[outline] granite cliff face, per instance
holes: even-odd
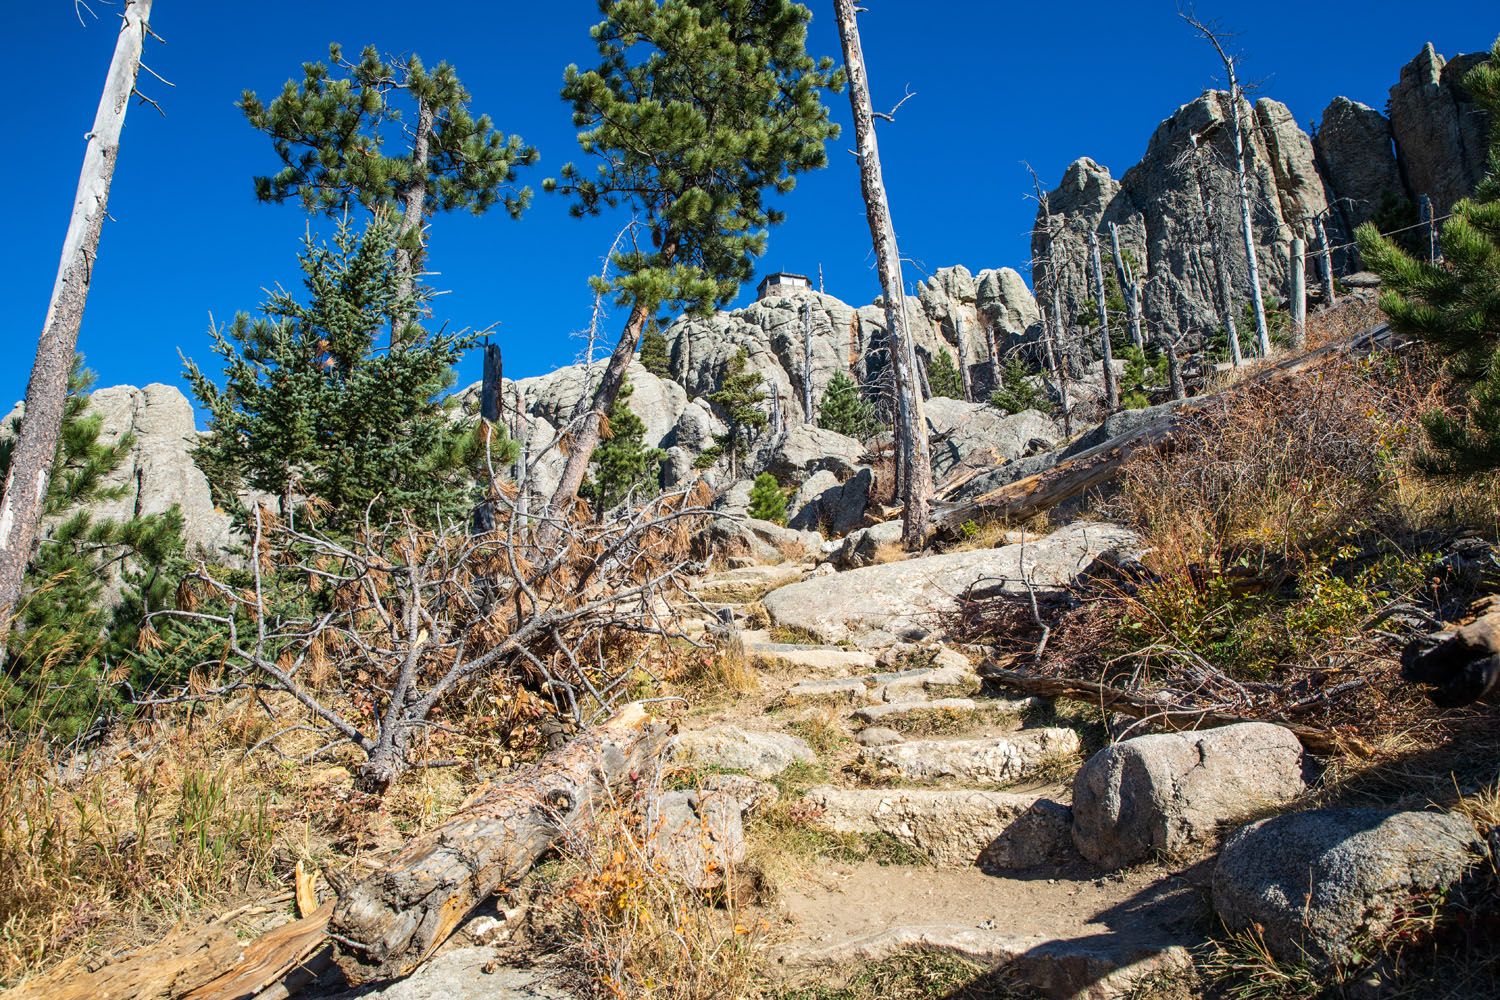
[[[1314,136],[1301,129],[1286,106],[1266,97],[1239,109],[1250,137],[1247,176],[1262,282],[1270,300],[1282,298],[1290,266],[1290,242],[1295,235],[1314,243],[1312,219],[1323,216],[1338,274],[1360,270],[1356,252],[1347,245],[1356,227],[1383,212],[1409,212],[1422,194],[1430,195],[1439,216],[1470,191],[1481,177],[1489,123],[1461,86],[1461,76],[1487,56],[1465,55],[1446,61],[1428,45],[1401,72],[1390,93],[1389,115],[1340,96],[1328,105]],[[1247,265],[1240,232],[1227,93],[1212,91],[1179,108],[1156,129],[1141,161],[1117,179],[1090,157],[1074,161],[1049,199],[1054,237],[1049,241],[1040,211],[1031,250],[1038,260],[1053,254],[1066,318],[1075,316],[1091,298],[1085,242],[1090,229],[1107,237],[1110,223],[1119,226],[1122,244],[1134,256],[1145,283],[1144,307],[1148,324],[1175,335],[1218,329],[1212,232],[1220,243],[1237,300],[1248,299]],[[1074,331],[1075,350],[1084,358],[1094,357],[1090,339]],[[1204,147],[1205,175],[1201,183],[1193,159],[1195,143]]]

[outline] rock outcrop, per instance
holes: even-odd
[[[1488,117],[1474,102],[1461,83],[1464,74],[1488,57],[1483,53],[1462,55],[1446,61],[1429,42],[1400,72],[1400,80],[1390,91],[1391,124],[1410,198],[1426,194],[1432,198],[1436,215],[1445,214],[1454,202],[1470,193],[1483,175],[1489,126]]]
[[[1215,909],[1230,931],[1258,928],[1267,945],[1277,957],[1323,965],[1351,961],[1359,947],[1390,929],[1394,920],[1425,895],[1429,897],[1454,884],[1481,856],[1482,846],[1471,820],[1454,813],[1396,812],[1364,808],[1319,810],[1289,814],[1255,822],[1236,832],[1225,844],[1214,872],[1212,890]]]

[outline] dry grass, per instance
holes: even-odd
[[[1307,318],[1307,343],[1310,350],[1354,337],[1384,322],[1385,318],[1374,298],[1358,297],[1346,297],[1334,308],[1311,313]]]
[[[1036,995],[1007,984],[1002,976],[992,974],[961,958],[940,954],[900,956],[871,964],[821,974],[818,984],[785,987],[767,994],[767,1000],[1015,1000]]]
[[[657,673],[685,692],[715,700],[728,696],[755,693],[759,688],[759,679],[754,665],[746,650],[738,632],[733,632],[706,649],[683,647],[672,650],[665,667]]]

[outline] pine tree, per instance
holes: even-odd
[[[640,341],[639,363],[650,373],[659,377],[668,377],[670,373],[670,360],[667,341],[654,319],[649,321]]]
[[[101,440],[102,416],[87,412],[92,375],[74,359],[56,460],[43,507],[48,526],[28,567],[0,683],[0,710],[9,729],[44,730],[52,739],[73,739],[101,717],[120,708],[117,670],[129,671],[136,690],[147,690],[163,679],[132,667],[131,655],[144,613],[165,606],[172,597],[183,550],[181,513],[174,507],[165,512],[117,520],[98,516],[89,507],[122,499],[127,488],[105,484],[129,455],[135,440],[126,434],[112,443]],[[14,454],[15,437],[0,437],[0,478],[7,473]]]
[[[950,354],[944,350],[939,350],[933,360],[928,371],[928,382],[932,396],[963,399],[963,390],[961,376]]]
[[[581,492],[601,514],[622,502],[638,487],[649,483],[659,472],[665,451],[645,446],[646,425],[629,407],[627,401],[633,389],[627,380],[616,400],[609,419],[610,435],[595,450],[591,460],[591,476]]]
[[[224,330],[212,330],[213,350],[223,360],[225,384],[222,389],[189,360],[185,374],[210,417],[209,431],[197,454],[221,505],[240,512],[234,495],[246,484],[279,498],[282,515],[298,518],[305,509],[316,513],[320,527],[333,531],[362,523],[367,511],[380,523],[403,511],[428,524],[441,512],[448,517],[466,517],[476,498],[475,467],[483,452],[473,423],[455,419],[451,406],[438,400],[454,383],[454,366],[475,338],[465,334],[430,334],[412,321],[414,296],[403,291],[395,255],[396,228],[382,212],[358,234],[347,220],[340,223],[331,246],[306,239],[299,259],[306,291],[305,300],[279,288],[262,308],[262,319],[241,314]],[[377,337],[394,328],[395,350],[377,350]],[[507,442],[494,459],[497,466],[511,460],[512,443]]]
[[[329,61],[304,63],[301,84],[288,80],[281,93],[266,106],[252,90],[245,90],[238,105],[252,126],[267,134],[283,167],[276,175],[255,177],[255,191],[260,200],[279,203],[297,198],[308,212],[338,217],[354,205],[399,213],[398,273],[407,284],[420,269],[425,241],[423,229],[432,213],[462,209],[481,215],[499,202],[512,217],[518,217],[530,202],[530,188],[513,186],[516,168],[536,162],[537,152],[518,137],[497,131],[488,115],[473,116],[470,96],[451,65],[443,61],[429,71],[415,54],[387,63],[373,46],[365,48],[358,63],[347,61],[336,43],[329,48]]]
[[[827,165],[825,142],[839,133],[822,101],[824,89],[841,87],[842,77],[829,59],[813,60],[805,50],[810,11],[791,0],[598,0],[603,20],[591,31],[601,58],[596,69],[567,68],[562,96],[572,106],[581,150],[600,161],[594,173],[569,164],[543,186],[572,196],[575,216],[597,215],[608,209],[627,208],[642,222],[643,236],[613,258],[616,300],[631,311],[553,496],[553,509],[561,509],[577,492],[604,416],[611,410],[647,319],[665,305],[702,313],[729,301],[752,275],[755,261],[765,250],[767,228],[781,221],[782,213],[765,205],[767,190],[786,195],[799,174]]]
[[[1356,234],[1359,250],[1368,267],[1384,280],[1380,304],[1395,329],[1422,338],[1451,357],[1456,378],[1467,391],[1467,402],[1460,414],[1431,413],[1424,422],[1435,451],[1431,463],[1439,470],[1454,472],[1484,471],[1500,468],[1500,138],[1500,127],[1491,127],[1486,174],[1472,198],[1457,202],[1441,233],[1442,261],[1435,264],[1410,254],[1367,222]],[[1489,60],[1473,68],[1464,78],[1463,85],[1494,122],[1500,122],[1500,43],[1497,39]]]
[[[1000,386],[991,393],[990,404],[1010,415],[1029,410],[1050,413],[1053,409],[1045,391],[1035,384],[1028,369],[1019,356],[1011,354],[1000,371]]]
[[[742,348],[729,360],[721,388],[715,392],[708,394],[707,399],[722,410],[728,429],[717,441],[721,451],[730,455],[731,477],[736,477],[739,465],[747,455],[749,441],[754,432],[764,428],[769,422],[768,415],[760,408],[767,395],[761,389],[763,378],[759,373],[748,371],[748,349]]]
[[[850,376],[840,371],[831,378],[819,405],[817,426],[860,440],[873,435],[880,428],[873,405],[865,399],[858,386]]]
[[[773,475],[764,471],[755,480],[750,494],[748,512],[750,517],[778,524],[784,524],[787,517],[787,496]]]

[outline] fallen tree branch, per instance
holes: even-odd
[[[1172,730],[1186,730],[1254,721],[1267,721],[1286,728],[1295,735],[1307,750],[1320,754],[1351,753],[1365,758],[1374,752],[1367,743],[1354,736],[1274,719],[1255,719],[1217,707],[1194,708],[1174,706],[1155,697],[1149,692],[1127,690],[1097,682],[1074,678],[1041,677],[1003,667],[991,660],[980,668],[981,677],[1028,694],[1049,697],[1067,697],[1087,700],[1104,709],[1138,718],[1146,716]]]
[[[647,762],[663,749],[669,728],[653,719],[640,704],[634,702],[606,722],[482,796],[436,830],[412,842],[381,869],[339,895],[328,931],[335,944],[335,960],[353,985],[401,976],[413,970],[441,944],[470,912],[504,886],[518,881],[562,834],[589,820],[595,806],[604,802],[612,787],[637,780]]]

